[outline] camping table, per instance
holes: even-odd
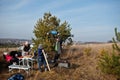
[[[23,67],[25,65],[31,68],[33,68],[33,63],[34,59],[30,56],[23,56],[25,57],[21,57],[17,58],[19,59],[19,66],[22,61]],[[30,64],[31,62],[31,66]]]
[[[20,70],[21,69],[26,71],[27,73],[28,74],[31,68],[32,70],[33,66],[33,62],[34,58],[33,60],[31,56],[25,56],[23,57],[18,57],[19,61],[19,65],[14,64],[16,65],[13,64],[9,66],[8,65],[9,71],[9,72],[13,70],[14,69],[19,69]],[[31,64],[32,65],[29,64],[30,62]],[[21,63],[22,63],[22,64],[21,65]]]

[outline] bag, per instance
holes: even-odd
[[[62,60],[58,62],[58,67],[70,68],[70,63],[66,60]]]
[[[18,73],[16,74],[15,74],[8,79],[9,80],[24,80],[24,76],[19,73]]]
[[[58,62],[58,67],[70,68],[70,63],[68,62],[62,63],[64,62],[60,62],[59,64]]]

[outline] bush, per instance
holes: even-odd
[[[92,49],[89,47],[84,49],[84,54],[88,56],[90,56],[91,52]]]
[[[101,53],[101,55],[99,61],[99,66],[102,72],[109,74],[112,74],[117,76],[120,77],[120,55],[116,55],[115,51],[114,53],[113,51],[112,55],[108,54],[108,51],[103,50]]]

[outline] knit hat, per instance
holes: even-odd
[[[2,54],[6,55],[9,53],[5,52]]]
[[[42,44],[39,44],[38,48],[41,49],[43,48]]]

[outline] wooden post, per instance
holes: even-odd
[[[50,69],[47,58],[46,59],[46,55],[43,49],[42,51],[46,62],[49,72],[50,70]]]

